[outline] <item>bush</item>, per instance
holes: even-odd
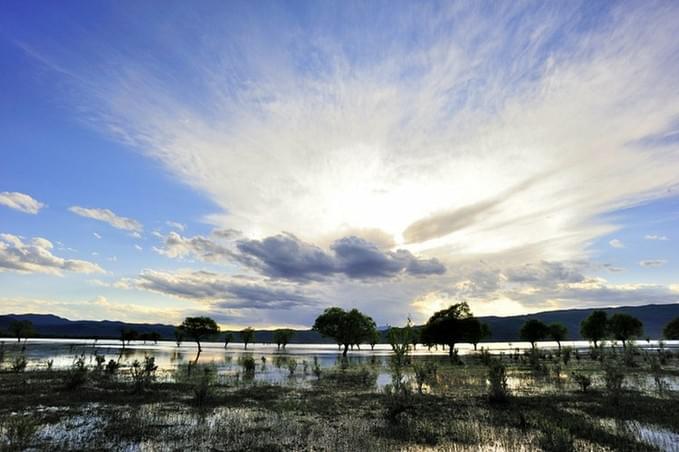
[[[256,367],[255,361],[253,357],[248,355],[249,356],[244,356],[239,360],[244,372],[244,378],[250,379],[254,378]]]
[[[622,393],[625,376],[621,368],[621,364],[616,360],[612,359],[608,359],[603,362],[604,377],[606,388],[609,394],[611,402],[618,405]]]
[[[490,365],[488,370],[489,392],[488,396],[491,403],[504,403],[508,401],[510,396],[507,381],[506,368],[503,363],[498,360],[494,360]]]
[[[437,370],[437,364],[433,361],[426,361],[422,363],[414,363],[413,366],[418,393],[422,395],[422,388],[425,383],[435,381]]]
[[[315,375],[317,379],[320,379],[322,371],[318,361],[318,359],[315,355],[314,358],[314,363],[312,369],[313,374]]]
[[[294,359],[289,359],[288,362],[288,367],[289,375],[291,378],[294,374],[298,364],[297,365],[297,361]]]
[[[572,348],[568,346],[564,346],[562,349],[562,360],[565,366],[568,366],[568,362],[569,363],[571,358]]]
[[[106,376],[110,377],[114,376],[117,372],[120,366],[118,362],[112,359],[107,363],[107,364],[104,370]]]
[[[130,369],[135,393],[143,392],[149,388],[152,382],[154,382],[156,378],[156,373],[157,367],[155,364],[155,357],[145,356],[143,365],[137,360],[134,361]]]
[[[579,385],[580,389],[583,393],[587,392],[588,388],[590,387],[592,382],[590,377],[588,375],[580,373],[575,373],[575,371],[572,375],[575,382]]]
[[[199,375],[194,383],[193,392],[193,402],[195,406],[202,407],[213,397],[213,393],[212,389],[216,379],[216,368],[213,366],[203,366],[194,373]]]
[[[66,375],[66,384],[65,382],[66,389],[71,390],[77,389],[86,383],[88,374],[87,368],[85,362],[84,356],[76,358],[71,367],[68,371]]]
[[[46,367],[47,371],[51,371],[53,367],[54,361],[53,359],[50,359],[46,361]]]
[[[654,356],[650,356],[650,369],[653,376],[657,391],[661,396],[668,391],[669,387],[668,383],[664,381],[663,376],[663,372],[661,363],[659,359]]]
[[[28,447],[38,427],[38,423],[30,416],[24,415],[13,415],[6,418],[3,423],[3,428],[8,446],[7,450],[23,450]]]
[[[575,451],[574,440],[573,436],[568,429],[554,426],[550,424],[546,424],[543,429],[538,441],[541,449],[551,452],[571,452]]]
[[[25,355],[22,353],[15,357],[12,363],[11,368],[13,372],[18,373],[24,372],[27,366],[27,361]]]

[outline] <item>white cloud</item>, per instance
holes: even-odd
[[[646,268],[658,268],[664,266],[667,262],[667,260],[661,259],[652,259],[648,260],[643,260],[639,262],[639,266]]]
[[[141,245],[136,244],[135,243],[134,248],[139,251],[143,251],[143,247],[139,246]]]
[[[102,236],[96,232],[93,233],[93,234],[95,238],[100,239],[102,238]]]
[[[66,259],[53,255],[51,251],[53,247],[51,242],[43,238],[38,237],[34,238],[28,243],[23,242],[22,238],[9,234],[0,234],[0,271],[15,271],[21,273],[45,273],[59,275],[64,271],[80,273],[101,273],[105,271],[95,263],[87,261],[71,259]]]
[[[140,233],[143,229],[143,225],[135,220],[117,215],[109,209],[93,208],[85,208],[77,206],[71,206],[68,210],[80,216],[104,222],[115,228],[131,232],[133,236],[138,238],[140,237]]]
[[[624,246],[623,242],[618,239],[613,239],[609,241],[609,245],[614,248],[624,248]]]
[[[645,235],[644,239],[648,240],[652,240],[665,241],[669,240],[668,237],[664,235],[659,235],[654,234],[650,235]]]
[[[679,147],[676,142],[652,140],[674,126],[679,102],[676,21],[679,5],[671,2],[647,5],[614,4],[609,15],[584,27],[579,20],[585,12],[564,11],[557,2],[528,14],[519,3],[507,2],[492,10],[451,4],[432,11],[412,3],[379,15],[367,5],[363,18],[384,20],[378,27],[347,26],[340,42],[323,18],[282,30],[270,22],[258,27],[256,19],[244,30],[187,21],[166,43],[179,56],[175,66],[188,76],[178,84],[157,61],[110,45],[105,59],[78,44],[67,56],[53,54],[40,60],[72,76],[80,102],[92,107],[91,118],[106,132],[159,161],[180,180],[209,197],[219,208],[206,219],[222,229],[242,231],[244,237],[259,239],[288,231],[308,244],[332,243],[347,231],[379,231],[381,249],[404,247],[419,256],[436,257],[448,268],[467,267],[428,281],[394,282],[392,286],[347,283],[333,288],[332,300],[353,303],[361,294],[383,301],[382,294],[397,295],[399,315],[406,313],[411,299],[424,293],[488,293],[533,307],[541,303],[577,303],[528,278],[560,278],[558,265],[542,267],[540,263],[588,259],[592,240],[614,233],[620,226],[604,214],[667,196],[679,182]],[[199,256],[208,260],[231,250],[226,244],[217,249],[174,232],[170,244],[160,251],[171,257]],[[205,37],[206,49],[183,48],[195,32]],[[516,293],[496,293],[493,284],[518,286]],[[494,273],[510,278],[493,283]],[[122,71],[103,70],[112,66],[126,69]],[[526,262],[538,268],[520,268]]]
[[[0,192],[0,204],[19,211],[30,214],[37,214],[45,205],[26,194],[17,192]]]
[[[169,227],[177,230],[182,232],[185,230],[186,226],[180,223],[172,221],[166,221],[166,223]]]

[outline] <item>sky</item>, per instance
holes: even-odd
[[[679,18],[678,2],[512,2],[146,1],[7,1],[0,8],[0,313],[51,313],[69,318],[178,323],[186,316],[209,315],[225,327],[307,327],[329,305],[360,309],[381,325],[420,321],[453,303],[467,301],[476,315],[510,315],[558,309],[679,302]]]

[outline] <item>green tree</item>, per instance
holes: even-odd
[[[559,353],[561,350],[561,341],[565,340],[568,334],[568,330],[564,324],[558,323],[553,323],[548,326],[549,332],[549,336],[552,340],[557,341]]]
[[[535,319],[530,319],[523,325],[519,332],[520,338],[531,343],[531,346],[534,350],[536,347],[536,342],[545,339],[549,334],[549,327],[539,320]]]
[[[16,337],[18,342],[20,342],[22,338],[27,338],[35,333],[33,325],[31,321],[27,320],[12,320],[9,325],[9,330],[12,335]]]
[[[581,336],[586,339],[592,342],[595,348],[598,348],[598,342],[606,338],[608,334],[608,321],[606,312],[599,310],[594,311],[586,318],[581,323]]]
[[[149,334],[149,339],[153,341],[156,345],[158,342],[161,338],[162,337],[160,333],[154,331]]]
[[[188,337],[192,338],[197,343],[198,349],[198,354],[200,354],[202,350],[200,340],[213,336],[219,333],[219,327],[215,321],[208,317],[187,317],[178,328],[180,330]]]
[[[121,334],[120,339],[122,343],[122,348],[124,349],[126,345],[130,345],[131,341],[135,340],[139,337],[139,333],[136,331],[131,329],[125,328],[121,330]]]
[[[613,337],[617,340],[622,341],[623,347],[626,348],[627,342],[632,338],[641,336],[643,333],[643,325],[641,321],[630,315],[622,313],[612,315],[608,322],[608,327]]]
[[[233,341],[233,334],[229,332],[227,332],[224,337],[224,346],[225,350],[227,348],[229,343]]]
[[[295,331],[291,329],[278,329],[273,331],[273,339],[276,344],[278,349],[282,348],[285,349],[291,338],[295,335]]]
[[[247,349],[248,344],[254,340],[255,332],[254,328],[248,327],[242,330],[241,330],[239,334],[242,341],[244,345],[244,349]]]
[[[679,316],[666,325],[663,330],[663,334],[666,339],[671,340],[679,340]]]
[[[475,318],[470,318],[465,324],[466,330],[465,339],[474,346],[474,350],[477,350],[478,343],[485,339],[489,338],[491,336],[491,332],[489,326]]]
[[[421,338],[422,342],[430,347],[437,344],[449,346],[449,357],[452,363],[455,355],[454,349],[456,344],[467,340],[467,335],[469,330],[469,326],[474,320],[467,302],[461,302],[453,305],[446,309],[439,311],[432,315],[423,328],[421,332]]]
[[[376,329],[376,325],[372,318],[363,314],[355,308],[350,311],[346,311],[338,307],[332,307],[326,309],[322,314],[318,316],[314,324],[313,329],[324,336],[332,338],[336,341],[339,346],[343,347],[343,356],[346,356],[350,345],[365,342],[369,342],[374,330]]]
[[[374,350],[374,346],[380,341],[380,335],[379,331],[375,328],[371,333],[370,337],[368,342],[371,347],[371,350]]]
[[[182,330],[178,328],[175,328],[174,333],[175,340],[177,347],[180,347],[182,342],[184,338],[184,334]]]

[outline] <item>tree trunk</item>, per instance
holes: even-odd
[[[343,356],[346,357],[348,352],[349,344],[344,344]]]
[[[448,345],[449,349],[449,359],[452,364],[453,361],[453,355],[455,348],[454,349],[455,345],[454,343]]]
[[[202,351],[202,350],[201,346],[200,341],[197,340],[198,351],[199,355]]]

